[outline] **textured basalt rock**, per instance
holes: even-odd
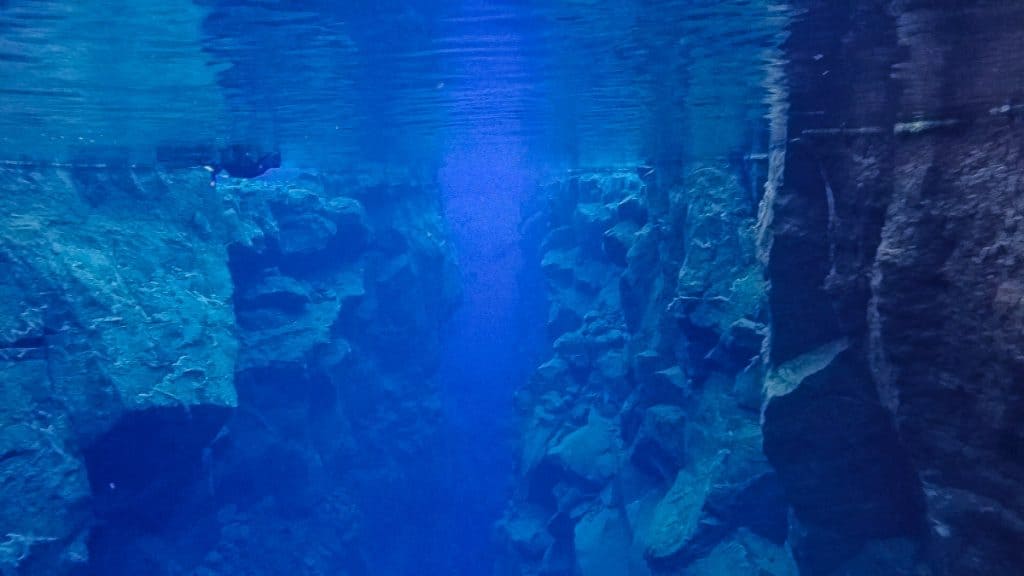
[[[782,480],[794,512],[792,545],[803,574],[899,573],[950,575],[1017,574],[1022,564],[1024,471],[1021,467],[1019,421],[1022,412],[1020,314],[1015,277],[1020,275],[1021,128],[1015,105],[1023,95],[1021,61],[1011,55],[1018,44],[1024,12],[1016,3],[979,1],[966,3],[876,2],[855,8],[837,3],[803,2],[786,47],[787,113],[775,118],[776,130],[787,138],[773,159],[777,181],[768,187],[763,217],[765,265],[770,283],[769,399],[764,412],[765,449]]]
[[[503,524],[509,544],[506,574],[596,574],[594,534],[604,534],[609,543],[605,564],[624,574],[794,573],[812,576],[1017,574],[1024,563],[1024,476],[1020,419],[1024,413],[1021,306],[1022,134],[1020,122],[1024,67],[1018,54],[1024,9],[1012,2],[833,2],[797,1],[777,72],[769,75],[774,102],[767,183],[753,231],[753,193],[735,187],[729,167],[692,168],[678,181],[659,181],[658,170],[578,175],[545,189],[551,199],[549,235],[541,245],[551,304],[552,357],[517,398],[524,414],[522,487]],[[581,434],[594,411],[618,425],[627,457],[612,476],[584,485],[546,456],[563,438]],[[520,554],[524,525],[539,531],[528,554]]]
[[[277,574],[303,565],[310,573],[359,572],[382,528],[365,522],[360,510],[384,493],[393,493],[396,508],[415,500],[405,466],[416,459],[427,461],[437,410],[429,379],[435,363],[440,324],[458,299],[453,260],[439,216],[438,195],[428,182],[302,175],[278,181],[224,181],[214,190],[201,171],[160,172],[146,169],[21,167],[0,171],[0,259],[6,273],[0,283],[0,370],[4,375],[0,441],[0,526],[0,572],[7,574]]]
[[[87,561],[86,539],[96,511],[143,506],[154,497],[139,486],[146,480],[156,480],[156,491],[172,488],[179,475],[172,469],[139,469],[133,473],[106,465],[102,453],[130,441],[131,456],[147,461],[166,448],[158,438],[130,436],[159,427],[178,436],[175,453],[167,455],[167,462],[195,459],[237,402],[233,379],[237,343],[233,335],[232,288],[225,247],[229,237],[226,227],[213,225],[202,215],[219,214],[225,209],[198,174],[168,176],[145,170],[37,167],[5,168],[1,173],[0,259],[5,270],[0,286],[0,361],[4,374],[4,389],[0,503],[6,540],[0,547],[0,565],[5,573],[60,574]]]
[[[711,574],[722,566],[756,566],[768,575],[795,573],[786,548],[786,509],[774,474],[762,453],[758,415],[761,375],[753,386],[745,374],[756,369],[765,329],[760,313],[763,291],[754,238],[755,201],[727,166],[691,166],[678,181],[658,183],[647,167],[644,179],[628,172],[584,173],[547,186],[549,233],[541,243],[542,267],[547,276],[552,357],[542,365],[516,399],[524,417],[520,488],[498,528],[508,547],[500,567],[503,574]]]

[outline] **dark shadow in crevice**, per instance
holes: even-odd
[[[189,487],[202,472],[204,450],[215,436],[230,414],[230,409],[222,406],[174,406],[153,408],[128,413],[114,427],[86,449],[84,454],[94,501],[94,509],[102,531],[160,531],[168,518],[174,515]]]

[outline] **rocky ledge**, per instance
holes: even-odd
[[[301,175],[273,181],[235,181],[212,189],[202,171],[22,166],[0,170],[0,256],[5,272],[0,285],[0,368],[4,381],[0,413],[0,571],[5,574],[275,574],[304,565],[311,574],[360,569],[371,555],[360,509],[385,492],[403,501],[413,483],[394,465],[418,454],[425,459],[437,408],[431,385],[440,325],[459,295],[434,185],[401,178]]]

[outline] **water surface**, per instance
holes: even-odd
[[[242,141],[281,146],[292,164],[333,167],[339,162],[434,162],[469,129],[476,139],[521,137],[540,158],[582,164],[632,161],[675,146],[713,157],[750,138],[750,124],[767,113],[763,93],[767,65],[773,61],[789,11],[775,1],[654,1],[568,0],[559,2],[409,1],[346,3],[310,0],[283,2],[252,0],[151,1],[112,0],[8,0],[0,5],[0,158],[124,155],[143,162],[152,158],[155,145],[204,145]]]

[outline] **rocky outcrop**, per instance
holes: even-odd
[[[776,130],[785,134],[785,144],[773,158],[777,181],[769,185],[762,225],[771,317],[768,394],[764,415],[765,451],[779,475],[794,512],[791,543],[803,574],[927,573],[940,575],[1016,574],[1024,561],[1019,544],[1024,541],[1024,469],[1020,467],[1021,355],[1019,300],[1016,287],[1022,243],[1019,233],[1021,187],[1019,171],[1022,136],[1015,104],[1021,97],[1021,63],[1011,56],[1024,16],[1021,7],[1003,2],[937,3],[869,3],[856,9],[836,3],[800,2],[804,11],[794,24],[786,48],[788,113],[776,118]]]
[[[524,418],[520,487],[500,527],[506,548],[503,574],[704,574],[797,573],[808,576],[1017,574],[1024,563],[1024,473],[1019,420],[1024,413],[1021,319],[1021,149],[1022,63],[1015,55],[1024,8],[998,0],[962,3],[797,1],[778,74],[770,74],[774,101],[765,197],[739,188],[733,166],[690,166],[676,181],[647,166],[637,172],[580,173],[548,187],[550,225],[540,250],[548,283],[551,356],[517,398]]]
[[[227,230],[204,215],[222,213],[221,201],[211,194],[193,194],[205,186],[201,175],[166,176],[149,171],[25,167],[1,170],[0,254],[5,274],[0,283],[0,369],[4,374],[0,448],[0,522],[5,532],[0,548],[2,573],[59,574],[87,561],[86,541],[96,513],[132,514],[140,499],[156,501],[158,494],[174,490],[187,464],[213,437],[237,402],[233,379],[237,343],[233,334],[232,285],[227,262]],[[166,431],[164,437],[138,434],[152,427]],[[112,457],[115,452],[135,460],[131,467]]]
[[[4,375],[0,441],[0,572],[7,574],[278,574],[304,565],[309,573],[361,573],[380,536],[360,512],[383,495],[393,494],[396,507],[415,500],[409,461],[426,460],[437,409],[429,379],[435,365],[440,324],[457,299],[453,262],[432,184],[399,179],[302,175],[275,181],[233,181],[212,189],[202,171],[163,172],[140,168],[24,166],[1,170],[0,256],[6,273],[0,284],[0,370]]]
[[[411,553],[395,537],[405,525],[417,527],[406,511],[423,504],[433,471],[440,412],[432,378],[438,356],[441,325],[457,303],[459,287],[452,253],[440,215],[439,194],[431,184],[399,179],[362,179],[328,176],[307,176],[284,185],[248,183],[238,191],[241,213],[255,215],[246,241],[232,246],[230,262],[236,285],[235,309],[241,334],[238,371],[239,411],[227,425],[228,434],[215,456],[218,463],[212,477],[214,507],[257,518],[246,523],[271,528],[288,518],[292,529],[283,535],[278,528],[251,535],[204,565],[212,573],[236,573],[244,566],[265,575],[288,570],[282,559],[307,566],[310,573],[331,574],[343,569],[355,574],[385,571]],[[277,469],[279,477],[254,484],[239,493],[238,481]],[[287,456],[286,469],[276,460]],[[265,551],[253,556],[253,545]]]
[[[763,455],[759,426],[761,367],[760,352],[766,328],[762,305],[764,291],[754,235],[756,199],[726,165],[694,165],[679,179],[662,181],[647,167],[634,172],[581,173],[548,186],[547,234],[541,245],[542,266],[548,280],[551,355],[516,398],[524,420],[519,489],[498,529],[507,547],[500,574],[650,575],[744,573],[795,574],[785,543],[787,521],[778,481]]]

